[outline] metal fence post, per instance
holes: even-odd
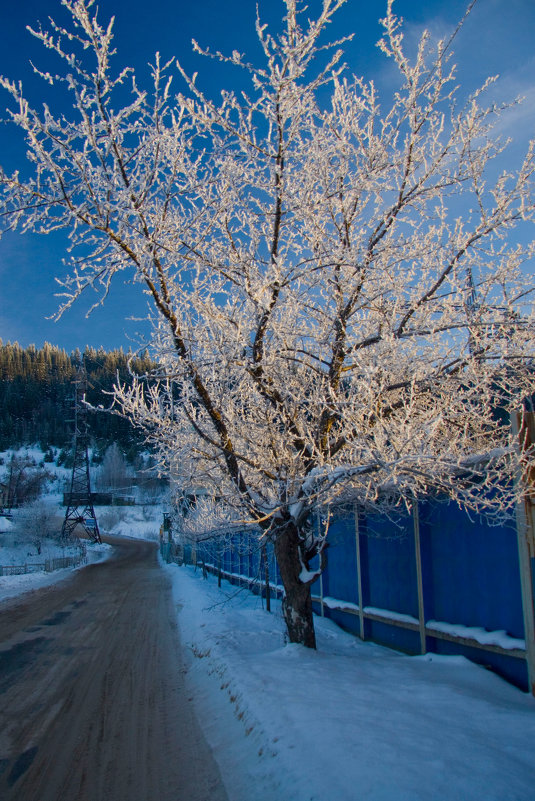
[[[418,605],[419,635],[420,633],[420,650],[421,654],[426,654],[426,642],[425,619],[423,587],[420,532],[418,500],[414,500],[412,507],[414,535],[414,539],[417,581]]]
[[[268,557],[267,550],[267,544],[263,544],[262,549],[262,557],[264,565],[265,599],[266,597],[266,609],[269,613],[271,610],[271,597],[270,578]]]
[[[358,596],[359,615],[360,637],[363,641],[365,638],[365,626],[363,604],[362,571],[360,542],[359,523],[359,508],[357,503],[354,506],[355,532],[355,542],[356,552],[357,574]]]
[[[319,577],[320,599],[320,613],[323,618],[324,615],[324,601],[323,578],[323,571],[321,571]],[[321,517],[319,509],[316,513],[316,532],[319,540],[321,532]]]
[[[535,623],[533,577],[533,565],[535,534],[534,508],[530,496],[517,504],[516,513],[517,536],[525,638],[528,681],[531,694],[535,696]],[[526,411],[523,415],[515,412],[511,418],[512,429],[518,440],[520,449],[524,449],[535,444],[535,413]],[[531,485],[534,477],[519,475],[517,480],[527,482],[532,496]]]

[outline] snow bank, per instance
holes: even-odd
[[[401,801],[481,801],[532,801],[535,776],[531,744],[535,735],[535,701],[498,677],[460,657],[427,656],[410,657],[359,640],[337,628],[330,620],[317,618],[318,652],[286,644],[279,604],[273,601],[274,614],[263,611],[261,599],[224,582],[220,591],[213,576],[205,580],[191,568],[164,565],[164,569],[172,581],[174,602],[182,640],[190,654],[188,675],[200,720],[219,764],[231,801],[248,801],[258,795],[265,801]]]

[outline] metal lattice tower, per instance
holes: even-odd
[[[63,540],[69,539],[78,525],[82,526],[89,538],[96,543],[100,543],[101,539],[92,499],[90,481],[88,447],[87,410],[83,403],[86,390],[86,378],[85,369],[81,367],[74,382],[75,391],[74,400],[73,468],[66,512],[61,534]]]
[[[477,315],[478,305],[476,289],[471,268],[468,265],[467,269],[465,293],[465,303],[469,325],[475,320]],[[476,348],[476,346],[473,335],[470,331],[469,335],[468,346],[470,355],[474,355]]]

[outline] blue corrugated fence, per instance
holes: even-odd
[[[380,515],[367,515],[352,508],[333,512],[330,527],[327,569],[312,587],[315,611],[360,636],[412,654],[426,651],[447,654],[461,654],[496,671],[519,687],[528,688],[524,633],[524,623],[516,526],[513,521],[509,526],[494,527],[479,519],[472,520],[454,504],[425,501],[418,504],[417,513],[400,514],[395,521]],[[261,548],[257,536],[251,532],[239,532],[220,540],[209,540],[197,544],[195,554],[190,546],[185,546],[184,559],[204,563],[209,570],[266,596],[267,590],[264,554],[267,560],[270,594],[280,593],[281,584],[271,543]]]

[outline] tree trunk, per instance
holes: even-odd
[[[299,556],[299,539],[297,526],[291,520],[280,525],[275,533],[275,553],[279,570],[285,591],[282,603],[282,607],[290,642],[304,645],[310,648],[316,648],[316,644],[313,615],[310,584],[303,584],[299,577],[302,568]]]

